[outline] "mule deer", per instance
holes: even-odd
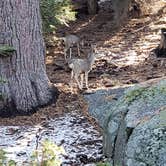
[[[87,58],[83,59],[78,59],[80,58],[74,59],[69,59],[68,62],[69,68],[71,68],[72,69],[71,74],[71,86],[73,83],[73,78],[75,79],[77,83],[80,90],[82,90],[83,86],[84,76],[85,74],[85,81],[87,90],[88,88],[88,75],[91,69],[92,69],[92,65],[93,65],[97,56],[96,51],[96,47],[93,45],[91,45],[91,49],[89,53],[88,54]],[[81,78],[81,82],[79,82],[79,75]]]
[[[68,35],[62,38],[65,44],[64,52],[65,58],[66,61],[67,53],[68,49],[70,49],[70,59],[71,57],[72,51],[71,47],[73,47],[76,43],[77,47],[79,57],[80,55],[80,46],[78,45],[82,44],[82,43],[79,37],[75,35]]]

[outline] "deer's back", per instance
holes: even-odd
[[[69,43],[74,44],[79,42],[80,41],[79,37],[78,37],[74,35],[70,35],[66,36],[66,43]]]
[[[78,74],[83,72],[87,72],[90,71],[91,67],[87,59],[72,59],[70,63],[69,61],[69,67],[75,72],[73,73],[78,73]]]

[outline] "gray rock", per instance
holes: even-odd
[[[103,130],[103,146],[105,155],[113,160],[113,166],[119,165],[120,166],[163,166],[166,162],[166,96],[166,79],[150,86],[141,85],[126,89],[120,89],[105,91],[99,91],[94,94],[89,95],[84,97],[89,101],[89,111],[91,115],[95,117],[98,121]],[[116,95],[116,99],[106,100],[108,96],[112,95]]]
[[[108,114],[110,114],[110,111],[111,109],[117,101],[118,98],[123,95],[125,89],[123,88],[117,88],[119,89],[107,90],[99,90],[96,92],[92,94],[90,94],[84,95],[85,98],[89,105],[89,109],[88,110],[90,114],[98,120],[100,126],[103,127],[107,118],[108,118]]]
[[[140,123],[134,130],[128,141],[128,142],[126,146],[126,162],[128,166],[139,166],[140,164],[154,166],[164,166],[164,164],[166,164],[166,118],[165,121],[165,125],[163,124],[162,123],[162,119],[161,115],[165,113],[165,119],[166,117],[166,109],[162,111],[161,111],[159,115],[157,115],[143,123]]]

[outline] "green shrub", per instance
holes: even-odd
[[[0,46],[0,56],[3,56],[4,57],[12,55],[13,52],[16,51],[14,47],[6,45],[2,45],[4,46]]]
[[[31,157],[28,162],[29,164],[27,165],[32,166],[60,166],[61,164],[61,160],[60,160],[58,155],[60,154],[64,154],[64,149],[61,147],[59,147],[53,143],[47,140],[44,140],[42,144],[40,149],[34,151]],[[8,158],[6,156],[7,153],[4,150],[0,149],[0,166],[17,166],[17,164],[16,162],[12,160],[8,160]]]
[[[77,14],[73,11],[72,10],[72,5],[70,0],[41,0],[40,3],[41,14],[43,23],[43,32],[46,33],[54,32],[56,28],[57,25],[61,24],[68,25],[68,22],[74,20],[75,20],[75,14]]]
[[[8,160],[6,156],[6,152],[4,150],[0,149],[0,166],[16,166],[16,162],[12,160]]]
[[[40,150],[35,151],[31,157],[31,162],[30,166],[59,166],[61,165],[61,161],[58,156],[59,154],[63,154],[64,152],[63,148],[61,147],[59,147],[53,143],[47,140],[45,140],[42,144],[42,146]]]

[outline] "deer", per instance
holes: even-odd
[[[71,59],[68,60],[69,69],[70,67],[72,71],[71,72],[71,79],[70,83],[71,87],[72,90],[73,80],[74,79],[75,79],[78,86],[81,91],[83,88],[84,76],[85,74],[85,80],[86,88],[89,89],[88,84],[88,75],[89,73],[92,69],[92,65],[94,64],[95,60],[97,57],[98,56],[96,52],[96,47],[95,45],[91,45],[90,52],[89,52],[87,57],[83,59],[79,58]],[[81,78],[81,82],[79,82],[79,75]]]
[[[65,61],[67,58],[67,52],[69,48],[70,50],[70,58],[71,60],[72,51],[71,47],[73,47],[76,43],[77,47],[79,57],[80,55],[80,44],[84,45],[83,44],[83,40],[82,42],[81,40],[78,36],[74,35],[68,35],[64,37],[62,37],[62,41],[63,39],[65,46],[64,51]]]

